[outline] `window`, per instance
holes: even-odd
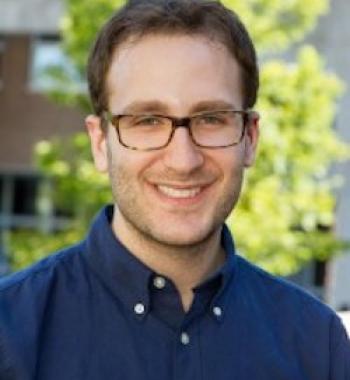
[[[52,206],[49,204],[45,210],[40,210],[40,204],[39,200],[42,194],[44,189],[52,184],[49,180],[33,173],[19,174],[13,173],[0,173],[0,277],[4,272],[4,264],[7,251],[6,243],[8,232],[15,230],[38,230],[43,228],[55,231],[65,227],[69,219],[66,217],[58,215]],[[50,198],[45,204],[51,203]],[[45,226],[43,226],[43,220],[45,220]]]
[[[10,230],[14,228],[18,228],[35,227],[37,214],[36,209],[36,201],[39,193],[40,177],[36,175],[28,174],[4,174],[0,176],[0,230]]]
[[[26,177],[20,177],[14,178],[13,183],[13,213],[16,215],[36,215],[36,206],[35,201],[37,197],[39,185],[39,178],[28,176]]]
[[[4,40],[0,37],[0,91],[2,87],[3,89],[4,83],[4,60],[5,44]]]
[[[3,178],[0,177],[0,200],[4,199],[3,198]],[[0,201],[0,215],[4,212],[4,208],[3,210],[4,205],[3,202]]]
[[[315,296],[324,301],[325,295],[326,280],[327,268],[327,262],[320,261],[316,260],[312,260],[312,261],[302,268],[301,268],[299,272],[287,277],[287,279],[297,284],[307,290]]]
[[[32,60],[30,70],[30,88],[34,91],[42,92],[43,91],[56,90],[68,92],[81,92],[85,91],[86,86],[81,76],[71,61],[63,51],[61,43],[57,36],[44,36],[42,37],[37,37],[32,39]]]

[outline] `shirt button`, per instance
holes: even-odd
[[[222,309],[219,307],[217,306],[213,308],[213,314],[217,317],[221,317],[222,315]]]
[[[163,289],[165,286],[166,282],[164,278],[160,276],[156,276],[153,280],[153,284],[155,288],[159,289]]]
[[[190,343],[190,339],[189,335],[185,332],[182,332],[181,335],[180,339],[182,344],[184,345],[188,345]]]
[[[141,303],[136,303],[138,304],[135,304],[134,308],[134,312],[139,315],[140,315],[144,314],[145,310],[145,306]]]

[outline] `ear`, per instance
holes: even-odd
[[[98,116],[92,115],[88,115],[85,120],[85,125],[87,129],[90,138],[91,148],[92,153],[95,165],[98,171],[103,172],[107,172],[108,168],[107,142],[107,131],[102,130],[101,120]]]
[[[253,112],[249,118],[245,136],[245,152],[244,163],[245,167],[249,167],[253,165],[255,160],[257,146],[259,138],[259,121],[260,117],[257,112]]]

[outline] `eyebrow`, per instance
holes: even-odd
[[[222,100],[204,100],[206,101],[201,101],[193,106],[190,110],[190,114],[198,113],[203,112],[209,111],[224,110],[233,109],[238,110],[237,106],[229,102]]]
[[[140,114],[143,113],[164,114],[168,115],[171,113],[169,107],[164,103],[158,100],[151,100],[149,101],[135,101],[131,103],[123,109],[123,114],[132,114],[136,113]],[[231,109],[240,109],[233,104],[229,102],[222,100],[205,100],[197,103],[192,106],[189,111],[190,115],[202,112]]]

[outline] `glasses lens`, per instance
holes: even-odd
[[[242,137],[244,126],[243,113],[232,111],[216,111],[218,112],[207,113],[193,117],[192,119],[191,128],[193,138],[197,144],[207,147],[222,147],[232,145],[239,143]]]
[[[172,130],[172,125],[171,120],[165,117],[152,115],[137,115],[133,116],[124,116],[119,119],[119,132],[120,138],[123,144],[129,147],[142,150],[155,149],[165,146],[169,140]]]

